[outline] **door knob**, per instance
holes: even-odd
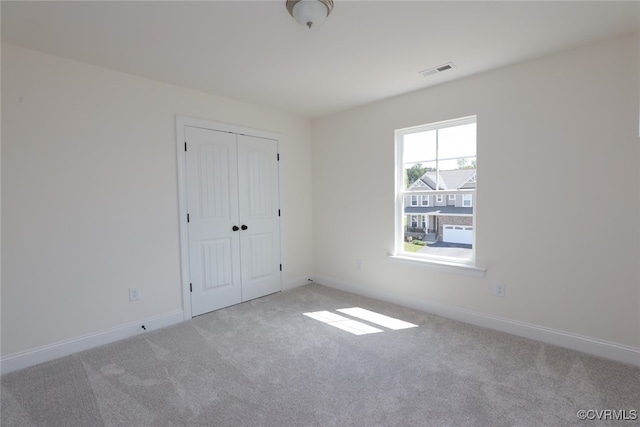
[[[239,227],[235,225],[232,227],[233,232],[234,231],[238,231],[239,229]]]
[[[242,230],[246,230],[249,228],[245,225],[242,225],[241,228]]]

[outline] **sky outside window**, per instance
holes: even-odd
[[[440,158],[439,170],[449,170],[458,169],[458,159],[467,159],[468,164],[476,158],[476,123],[469,124],[422,132],[407,134],[403,136],[403,162],[406,168],[421,162],[423,167],[436,168],[436,158]],[[438,140],[436,152],[436,132],[438,132]]]

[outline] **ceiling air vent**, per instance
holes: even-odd
[[[424,78],[425,77],[455,68],[455,65],[451,62],[435,67],[429,69],[423,70],[418,73],[422,74]]]

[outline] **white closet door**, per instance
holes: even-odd
[[[276,292],[281,291],[280,267],[279,190],[277,141],[273,140],[242,135],[238,135],[238,176],[240,221],[242,228],[240,235],[242,291],[242,300],[245,301]]]
[[[187,126],[184,131],[188,148],[186,154],[187,204],[189,215],[188,231],[189,249],[189,265],[192,290],[191,294],[192,314],[194,316],[242,302],[240,259],[240,231],[233,231],[233,226],[239,226],[237,151],[235,134]]]

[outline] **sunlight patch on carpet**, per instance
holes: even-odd
[[[320,311],[316,312],[302,313],[306,316],[343,330],[351,333],[355,335],[360,335],[383,332],[383,330],[379,329],[358,321],[344,317],[328,311]]]
[[[314,312],[302,313],[306,316],[346,331],[356,335],[362,335],[374,333],[385,332],[384,331],[368,324],[328,311],[318,311]],[[398,330],[419,327],[417,325],[378,313],[357,307],[351,307],[353,308],[337,309],[338,312],[386,328],[393,330]]]
[[[398,330],[419,327],[417,325],[398,319],[378,313],[358,307],[352,307],[354,308],[338,309],[337,311],[362,320],[379,325],[380,326],[394,330]]]

